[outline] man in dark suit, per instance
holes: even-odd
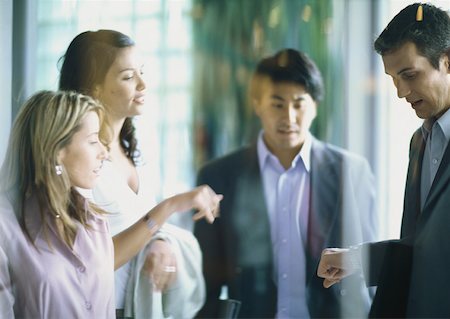
[[[374,243],[362,245],[360,250],[325,250],[318,269],[318,275],[324,278],[324,286],[330,286],[362,267],[365,271],[367,283],[378,286],[371,312],[373,316],[404,317],[450,317],[450,295],[448,286],[450,282],[450,151],[448,144],[450,136],[450,102],[450,18],[448,13],[431,5],[416,3],[406,7],[395,16],[375,42],[375,49],[382,57],[386,73],[391,76],[396,87],[399,99],[404,97],[424,123],[413,135],[410,146],[410,158],[405,191],[404,208],[400,240]],[[362,258],[360,267],[355,267],[346,262],[356,256],[358,251],[362,251],[367,258]]]
[[[196,223],[194,232],[198,239],[203,253],[203,262],[207,291],[207,301],[199,316],[209,318],[218,316],[220,306],[218,298],[222,288],[227,287],[228,297],[242,302],[239,315],[244,318],[255,317],[260,318],[365,317],[370,306],[370,295],[359,274],[330,290],[324,289],[315,272],[323,247],[346,244],[350,245],[375,239],[377,231],[377,219],[375,213],[373,176],[366,160],[356,155],[318,140],[311,135],[309,128],[317,113],[317,103],[321,100],[323,89],[321,74],[313,61],[303,53],[288,48],[259,62],[252,78],[250,93],[254,110],[261,121],[263,127],[255,144],[241,149],[209,163],[199,171],[198,184],[208,184],[217,192],[224,195],[220,209],[220,216],[212,226],[202,222]]]

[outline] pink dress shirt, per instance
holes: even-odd
[[[11,204],[4,196],[0,196],[0,318],[115,318],[114,291],[114,256],[112,239],[109,233],[106,218],[86,211],[91,228],[79,227],[72,249],[56,236],[56,223],[51,223],[48,232],[44,233],[36,199],[29,199],[26,204],[26,217],[25,221],[31,238],[27,237],[18,223]],[[47,240],[51,243],[49,247]]]

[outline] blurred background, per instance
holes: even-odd
[[[390,78],[384,74],[381,58],[372,50],[373,41],[395,14],[413,1],[405,0],[102,0],[0,0],[0,102],[0,162],[2,162],[12,121],[23,101],[39,89],[57,89],[60,58],[74,36],[85,30],[115,29],[133,37],[145,57],[145,76],[147,83],[147,112],[136,119],[140,149],[154,177],[156,193],[158,200],[194,186],[197,169],[207,161],[252,141],[259,129],[247,99],[247,86],[251,72],[258,60],[283,48],[295,48],[305,52],[316,61],[324,77],[326,96],[321,104],[312,131],[316,137],[355,152],[367,158],[376,177],[380,228],[380,238],[395,238],[399,237],[410,136],[421,123],[406,101],[398,99]],[[446,10],[450,10],[450,0],[428,1]]]

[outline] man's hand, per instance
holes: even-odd
[[[323,287],[328,288],[337,283],[342,279],[354,273],[358,268],[355,258],[359,258],[349,249],[335,248],[327,248],[322,251],[321,259],[318,266],[317,275],[322,278],[324,278]]]
[[[147,250],[147,254],[146,261],[144,266],[144,270],[148,273],[152,283],[153,283],[155,289],[159,291],[164,291],[175,281],[177,272],[177,267],[176,258],[169,243],[162,240],[155,240],[150,246]]]

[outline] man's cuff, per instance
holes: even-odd
[[[360,271],[362,270],[361,251],[361,245],[355,245],[349,247],[349,259],[350,267],[355,271]]]

